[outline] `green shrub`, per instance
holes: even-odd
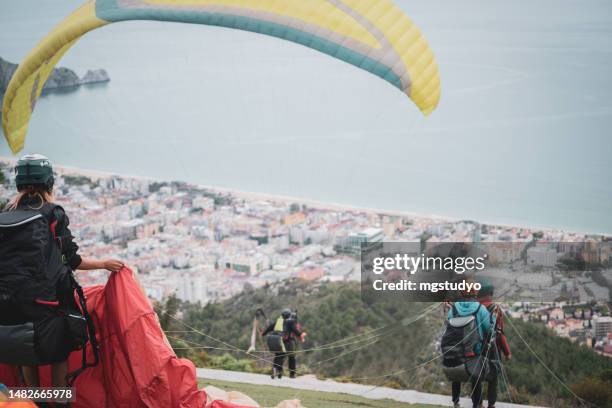
[[[593,377],[590,377],[572,387],[573,391],[579,396],[585,400],[599,407],[604,407],[608,408],[612,407],[612,370],[606,370]]]

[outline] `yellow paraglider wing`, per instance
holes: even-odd
[[[40,96],[43,87],[57,63],[73,44],[85,33],[108,23],[95,17],[95,2],[88,2],[69,16],[48,35],[25,59],[19,66],[12,78],[5,93],[2,111],[2,121],[4,134],[13,153],[17,153],[23,148],[29,122],[37,100]]]
[[[390,0],[92,0],[68,17],[37,46],[20,65],[7,88],[2,111],[2,122],[5,136],[14,154],[22,149],[33,109],[45,83],[57,62],[76,40],[87,32],[109,23],[131,20],[157,20],[221,26],[269,35],[304,45],[349,63],[382,78],[407,94],[424,114],[430,114],[438,104],[440,96],[440,83],[437,66],[432,52],[423,36],[405,13]]]

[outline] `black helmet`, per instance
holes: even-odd
[[[292,311],[289,309],[287,308],[282,310],[281,316],[285,319],[287,319],[291,317]]]
[[[15,168],[17,190],[20,191],[27,186],[32,185],[39,185],[44,186],[49,193],[52,191],[54,183],[53,169],[50,160],[45,156],[38,154],[32,154],[30,155],[26,155],[19,159]]]
[[[479,296],[483,297],[486,296],[492,296],[494,293],[494,286],[487,278],[481,277],[477,279],[477,281],[480,285]]]

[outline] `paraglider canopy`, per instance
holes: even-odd
[[[440,95],[440,83],[437,65],[432,52],[423,36],[405,13],[390,0],[143,0],[90,0],[69,16],[44,38],[19,66],[6,90],[2,111],[2,123],[5,136],[14,154],[23,148],[31,115],[45,83],[57,63],[73,44],[87,32],[111,23],[130,20],[155,20],[221,26],[269,35],[304,45],[344,61],[380,77],[408,95],[426,116],[437,107]]]

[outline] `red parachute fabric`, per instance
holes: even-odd
[[[167,341],[159,324],[157,316],[130,269],[126,268],[112,274],[106,286],[85,287],[88,309],[96,325],[100,348],[100,362],[98,366],[85,370],[75,381],[77,400],[72,406],[76,408],[103,407],[107,408],[122,407],[158,407],[203,408],[207,402],[206,392],[198,389],[194,364],[188,360],[177,358]],[[10,386],[20,385],[14,368],[0,365],[0,382]],[[81,351],[76,351],[69,357],[69,366],[71,371],[80,367],[82,360]],[[50,386],[50,367],[40,367],[41,386]],[[233,404],[216,401],[210,405],[215,408],[240,408]],[[93,353],[88,349],[88,361],[93,361]]]

